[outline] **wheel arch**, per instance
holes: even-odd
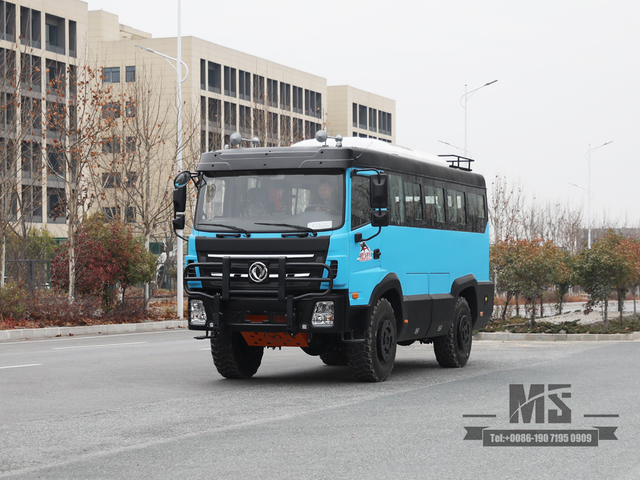
[[[475,325],[477,321],[479,313],[478,294],[478,284],[477,280],[473,274],[467,275],[457,279],[453,282],[451,294],[454,298],[461,297],[465,299],[469,306],[471,313],[473,325]]]
[[[390,273],[378,284],[372,293],[368,310],[368,315],[371,315],[373,309],[377,303],[378,299],[383,298],[387,299],[392,306],[396,320],[396,324],[397,332],[399,333],[403,325],[404,311],[404,305],[400,280],[395,273]]]

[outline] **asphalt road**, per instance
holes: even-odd
[[[77,337],[0,343],[0,478],[49,479],[123,478],[310,479],[461,479],[524,479],[640,479],[640,382],[639,378],[640,342],[474,342],[470,363],[463,369],[439,369],[430,346],[413,345],[399,349],[397,363],[390,380],[379,384],[354,383],[347,368],[327,366],[297,349],[267,350],[258,374],[249,381],[231,381],[219,377],[212,364],[207,342],[193,340],[192,332],[179,330],[139,334]],[[592,430],[596,426],[615,426],[617,440],[600,439],[598,446],[483,446],[482,440],[463,440],[470,425],[502,429]],[[571,424],[516,424],[509,424],[509,384],[551,384],[572,385],[563,389],[572,396],[562,399],[571,410]],[[584,414],[619,415],[615,417],[585,418]],[[462,415],[492,415],[496,417],[470,418]],[[556,408],[547,396],[546,409]]]

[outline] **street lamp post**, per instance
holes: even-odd
[[[487,83],[467,93],[467,84],[465,84],[465,94],[461,97],[460,102],[464,109],[465,116],[464,119],[464,156],[467,157],[467,100],[476,92],[481,89],[497,82],[499,80],[495,80]]]
[[[592,239],[591,232],[591,152],[592,152],[604,146],[613,143],[610,141],[602,144],[596,147],[592,148],[589,146],[586,156],[588,161],[588,216],[587,220],[588,224],[588,249],[591,249]]]
[[[181,0],[178,0],[178,20],[177,43],[177,59],[156,51],[149,48],[136,45],[136,47],[165,58],[169,63],[177,72],[177,142],[176,163],[177,173],[182,172],[182,90],[181,86],[188,76],[189,72],[188,67],[181,59]],[[178,237],[176,256],[177,283],[176,287],[177,291],[176,297],[177,301],[177,318],[182,319],[184,315],[183,299],[184,295],[183,275],[184,275],[182,266],[183,260],[183,252],[182,231],[177,231]],[[182,78],[182,65],[185,65],[186,73],[183,79]],[[170,62],[175,62],[175,66]]]

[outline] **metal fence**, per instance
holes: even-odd
[[[38,289],[49,289],[51,286],[51,274],[50,267],[51,262],[48,260],[7,260],[5,278],[5,282],[13,282],[22,286],[30,292],[34,292]],[[169,260],[158,266],[156,281],[152,285],[151,292],[152,296],[162,291],[176,293],[176,264],[174,260]]]
[[[5,282],[12,281],[23,286],[31,292],[33,292],[37,289],[50,288],[51,282],[50,261],[46,260],[8,260],[6,264]]]

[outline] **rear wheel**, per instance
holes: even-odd
[[[348,358],[350,369],[354,376],[360,380],[374,382],[384,381],[390,374],[393,368],[397,349],[397,330],[394,312],[390,302],[384,298],[380,298],[376,304],[367,323],[367,328],[364,335],[364,342],[348,344]]]
[[[440,366],[451,368],[457,368],[465,366],[469,358],[472,344],[472,322],[470,309],[466,300],[462,297],[458,297],[454,310],[454,320],[446,336],[438,337],[434,338],[433,341],[436,358]]]
[[[264,347],[249,346],[242,335],[238,332],[232,332],[225,330],[221,330],[216,336],[211,338],[211,351],[214,364],[220,374],[224,377],[232,379],[243,379],[252,377],[257,371],[261,363]]]

